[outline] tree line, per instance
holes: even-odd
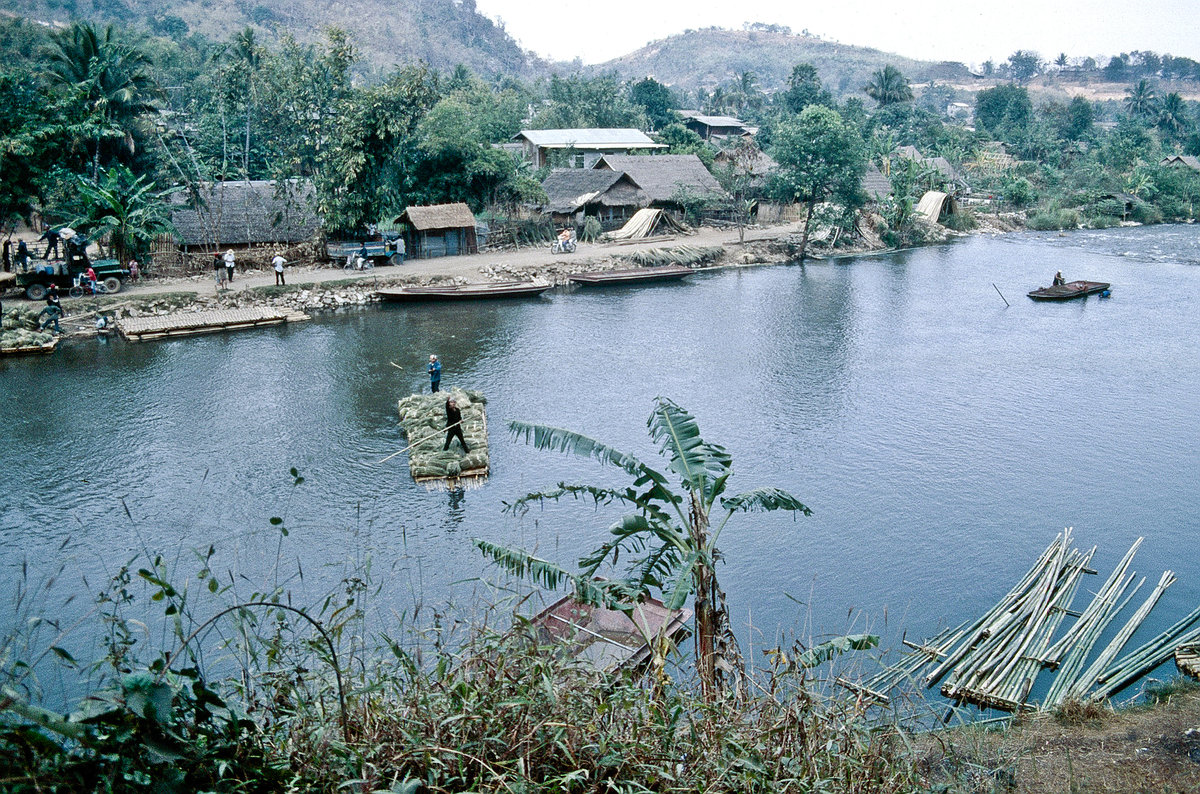
[[[954,90],[938,84],[914,85],[893,65],[876,71],[858,94],[836,99],[811,64],[797,64],[782,90],[765,91],[750,71],[719,85],[687,95],[649,78],[622,82],[616,75],[557,75],[527,82],[508,76],[482,77],[461,66],[446,74],[417,63],[368,79],[350,35],[330,28],[318,44],[303,44],[286,35],[267,44],[248,28],[221,42],[194,35],[174,39],[80,22],[56,32],[19,21],[5,21],[0,33],[0,221],[8,224],[37,212],[51,223],[99,215],[127,249],[136,250],[166,221],[150,207],[169,191],[185,191],[197,202],[201,183],[224,180],[308,178],[314,183],[317,209],[330,232],[356,232],[413,204],[459,201],[500,212],[541,199],[540,174],[498,146],[524,128],[635,127],[651,132],[674,153],[696,153],[741,203],[756,196],[805,203],[812,210],[830,198],[844,211],[822,221],[853,228],[853,211],[866,200],[857,185],[870,162],[890,174],[896,190],[880,207],[888,235],[903,243],[911,231],[912,203],[940,179],[927,163],[896,158],[898,146],[912,146],[970,172],[971,186],[1016,207],[1056,213],[1074,208],[1082,221],[1103,220],[1092,205],[1104,193],[1127,192],[1147,201],[1146,219],[1191,217],[1195,203],[1187,175],[1165,173],[1155,165],[1167,153],[1200,153],[1195,107],[1175,92],[1161,94],[1150,77],[1131,85],[1123,103],[1095,103],[1082,98],[1034,103],[1022,67],[1037,56],[1018,50],[1005,67],[1012,81],[979,92],[973,97],[974,128],[949,117]],[[758,129],[753,142],[714,144],[687,129],[676,111],[684,107],[737,116]],[[1014,167],[980,167],[982,153],[1001,142],[1018,161]],[[779,164],[771,180],[749,178],[743,167],[765,152]],[[722,145],[727,149],[726,166],[715,164]],[[1143,53],[1130,62],[1152,63]]]

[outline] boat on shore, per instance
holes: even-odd
[[[535,280],[436,286],[410,286],[392,289],[377,290],[377,294],[382,301],[403,302],[530,297],[539,295],[553,287],[548,281]]]
[[[1073,281],[1064,284],[1036,289],[1027,293],[1029,298],[1039,301],[1063,301],[1103,292],[1110,289],[1111,283],[1084,281]]]
[[[670,610],[660,599],[648,598],[632,606],[629,612],[584,604],[572,596],[565,596],[532,618],[540,638],[548,644],[561,644],[571,656],[583,661],[602,674],[641,666],[651,658],[651,650],[646,638],[652,639],[662,632],[673,641],[688,632],[687,623],[692,613],[687,609]]]
[[[681,279],[693,273],[692,268],[681,265],[666,265],[661,266],[602,271],[592,271],[568,276],[571,282],[583,285],[622,285],[636,283]]]

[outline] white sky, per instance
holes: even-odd
[[[718,27],[740,29],[744,22],[775,23],[847,44],[871,47],[918,59],[955,60],[977,65],[990,58],[1000,63],[1017,49],[1035,50],[1048,61],[1065,51],[1069,57],[1110,55],[1133,50],[1147,50],[1200,59],[1200,0],[1087,0],[1070,4],[1059,0],[1014,0],[988,4],[959,0],[927,0],[915,3],[878,0],[843,0],[830,3],[807,0],[652,0],[606,0],[602,2],[546,4],[522,0],[476,0],[478,11],[496,20],[502,20],[508,32],[525,48],[557,60],[582,59],[584,63],[600,63],[689,28]]]

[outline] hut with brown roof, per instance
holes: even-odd
[[[313,184],[307,180],[292,179],[280,181],[273,180],[231,181],[200,184],[194,191],[181,191],[171,195],[169,209],[171,220],[176,232],[174,241],[185,253],[190,249],[210,250],[296,243],[310,240],[320,232],[321,223],[313,207]]]
[[[459,202],[432,206],[410,206],[394,221],[403,229],[408,255],[414,258],[427,258],[478,253],[475,218],[467,204]]]
[[[860,181],[860,185],[870,201],[879,202],[892,193],[893,186],[889,178],[880,171],[873,162],[869,164]]]
[[[695,154],[680,155],[632,156],[620,155],[604,155],[594,167],[598,170],[624,171],[649,199],[649,206],[680,211],[682,207],[679,201],[681,193],[713,200],[726,200],[730,197]]]
[[[556,223],[571,223],[578,225],[588,216],[597,217],[604,229],[619,227],[639,209],[649,205],[649,198],[628,175],[621,171],[567,168],[553,170],[542,184],[548,201],[540,207],[542,212],[551,215]]]

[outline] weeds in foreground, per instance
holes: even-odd
[[[810,791],[901,792],[919,784],[900,732],[866,718],[866,705],[812,685],[797,648],[769,654],[771,668],[752,674],[750,695],[725,695],[705,703],[691,673],[676,667],[604,677],[552,644],[526,619],[512,620],[509,604],[484,613],[467,633],[439,613],[423,628],[400,616],[387,632],[368,633],[364,606],[377,595],[368,558],[347,574],[336,591],[302,610],[278,584],[253,593],[237,593],[231,577],[216,571],[213,547],[197,553],[190,571],[173,568],[161,557],[137,558],[115,572],[86,618],[101,659],[93,663],[78,661],[64,649],[67,630],[55,627],[40,663],[18,636],[0,642],[0,788],[6,791],[214,792],[317,791],[525,792],[548,791]],[[43,706],[46,663],[52,661],[88,683],[87,695],[69,710]],[[288,532],[284,516],[270,520],[281,547]],[[814,648],[818,663],[835,652]]]

